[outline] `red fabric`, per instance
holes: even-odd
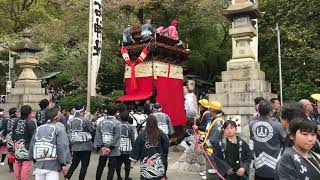
[[[118,101],[122,101],[120,102],[129,101],[144,100],[149,98],[152,94],[152,92],[148,93],[142,93],[136,94],[126,95],[121,97],[116,100]]]
[[[164,77],[160,77],[158,76],[155,85],[156,83],[157,95],[156,99],[162,106],[162,112],[168,114],[170,118],[173,125],[174,126],[183,126],[185,125],[187,121],[185,112],[184,107],[184,101],[183,84],[183,80],[179,79],[175,79]]]
[[[149,98],[152,94],[152,83],[153,77],[151,76],[147,77],[142,77],[136,78],[137,86],[139,88],[136,88],[132,87],[131,78],[129,78],[125,79],[126,95],[121,97],[116,100],[119,101],[128,101],[143,100]]]
[[[135,76],[135,65],[131,62],[127,49],[123,48],[121,48],[120,52],[123,58],[124,59],[126,64],[130,67],[131,67],[131,86],[133,89],[137,89],[137,84]]]
[[[149,53],[149,51],[147,47],[145,47],[138,58],[134,65],[137,65],[144,61],[144,60]]]
[[[136,63],[133,64],[130,59],[128,52],[128,50],[124,48],[121,48],[120,52],[127,65],[131,67],[131,85],[132,89],[138,89],[138,86],[137,81],[135,75],[135,66],[141,63],[145,59],[149,52],[148,48],[146,46],[141,53],[139,57],[136,62]]]

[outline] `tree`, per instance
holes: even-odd
[[[284,97],[285,100],[298,100],[302,98],[309,98],[311,93],[319,92],[320,80],[319,82],[318,69],[320,68],[319,61],[319,46],[320,48],[319,38],[320,20],[319,18],[320,2],[316,0],[312,0],[300,1],[296,0],[288,1],[282,1],[264,0],[261,4],[261,9],[267,13],[260,19],[259,28],[259,49],[260,61],[268,79],[273,83],[273,89],[275,92],[279,92],[278,68],[277,57],[277,43],[276,33],[272,29],[277,21],[279,21],[281,30],[282,57]]]

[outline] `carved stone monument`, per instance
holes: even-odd
[[[260,70],[260,64],[255,54],[250,46],[253,37],[257,36],[257,32],[252,23],[252,19],[259,17],[260,13],[258,2],[254,3],[249,0],[234,0],[232,5],[229,6],[224,12],[224,16],[228,18],[232,23],[232,27],[229,32],[232,38],[232,59],[227,62],[227,71],[222,71],[222,82],[216,82],[216,94],[211,94],[209,97],[210,101],[216,100],[222,103],[224,107],[223,110],[227,115],[226,119],[232,118],[237,119],[237,123],[240,125],[239,132],[243,138],[248,139],[249,135],[249,131],[248,126],[249,120],[255,112],[254,107],[254,98],[261,96],[267,99],[277,96],[271,93],[271,83],[266,81],[265,80],[265,73]]]
[[[36,57],[36,53],[42,51],[42,48],[38,45],[32,42],[28,36],[26,35],[24,39],[11,49],[19,54],[19,59],[16,60],[16,64],[22,68],[22,71],[18,79],[15,83],[15,87],[11,89],[11,94],[7,95],[6,101],[5,108],[7,112],[11,107],[15,107],[19,108],[23,105],[30,105],[34,112],[40,109],[38,104],[40,100],[47,98],[45,94],[45,89],[41,87],[41,80],[38,79],[33,70],[38,64],[39,66],[39,61]]]

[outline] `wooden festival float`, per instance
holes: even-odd
[[[116,100],[124,102],[133,101],[141,101],[153,98],[162,105],[162,112],[168,114],[176,131],[176,136],[179,136],[182,132],[187,121],[184,106],[184,89],[183,91],[184,78],[183,73],[184,69],[182,62],[189,56],[189,50],[183,46],[176,46],[179,42],[164,35],[156,34],[150,40],[143,42],[141,40],[141,32],[140,28],[133,28],[132,33],[132,37],[135,42],[129,43],[124,43],[121,48],[121,53],[126,63],[125,68],[125,95]]]

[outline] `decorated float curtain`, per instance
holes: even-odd
[[[120,52],[125,62],[131,69],[131,86],[133,89],[137,89],[138,87],[137,81],[135,75],[135,69],[136,65],[137,65],[144,61],[144,60],[147,56],[149,52],[148,47],[151,44],[149,43],[142,51],[140,55],[136,61],[135,63],[132,63],[129,56],[128,50],[124,48],[121,48]]]
[[[170,118],[173,125],[174,126],[183,126],[185,125],[187,121],[184,107],[184,103],[183,80],[181,79],[176,79],[158,76],[155,82],[157,92],[157,96],[156,99],[162,106],[162,112],[168,114]]]
[[[121,97],[116,100],[121,101],[128,101],[143,100],[149,98],[152,94],[152,83],[153,77],[151,76],[147,77],[139,77],[135,78],[136,84],[138,86],[134,87],[132,83],[131,78],[127,78],[125,79],[126,95]]]

